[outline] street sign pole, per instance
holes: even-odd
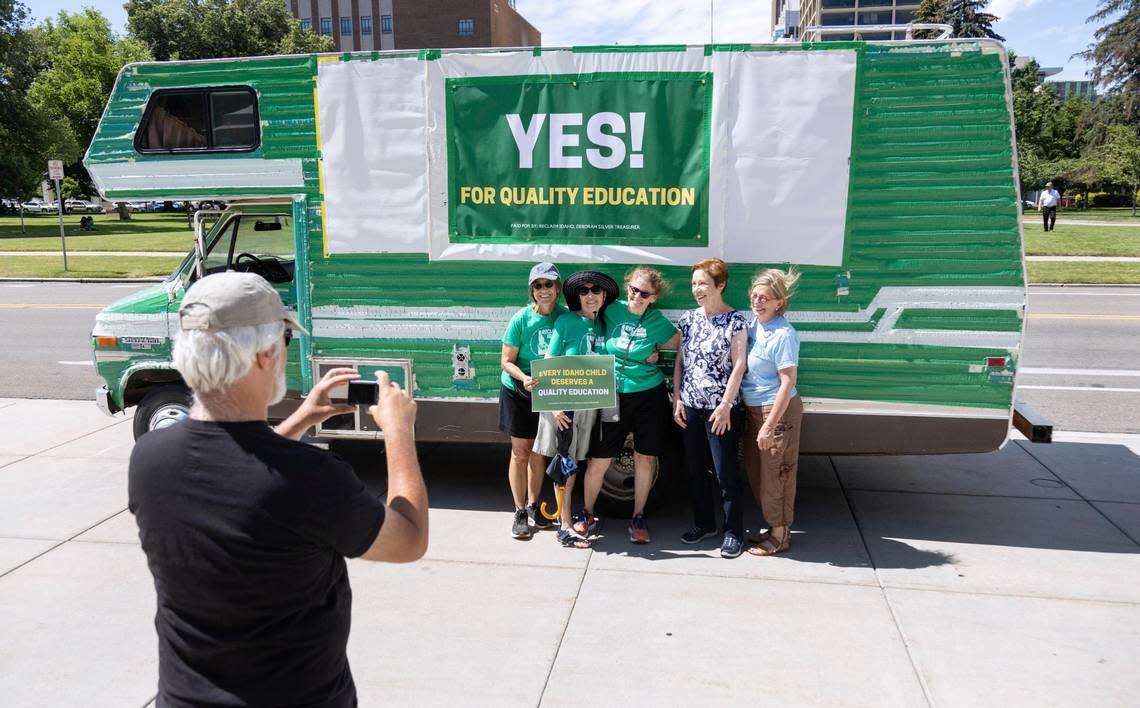
[[[48,160],[49,177],[54,181],[57,201],[59,225],[64,271],[68,271],[67,255],[63,215],[63,200],[61,189],[60,181],[63,177],[63,166],[61,160]]]

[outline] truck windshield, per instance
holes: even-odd
[[[292,218],[287,215],[239,214],[224,224],[207,247],[205,270],[207,274],[229,270],[258,273],[271,282],[278,283],[291,282],[293,277],[294,256]]]

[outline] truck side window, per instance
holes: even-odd
[[[142,153],[207,152],[232,152],[253,151],[259,144],[257,97],[253,90],[247,87],[216,87],[214,88],[159,90],[153,94],[135,136],[135,149]]]
[[[293,280],[294,256],[292,216],[280,215],[267,215],[247,213],[240,216],[235,236],[230,248],[229,270],[258,273],[273,283],[287,283]]]

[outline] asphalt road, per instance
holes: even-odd
[[[1032,287],[1029,298],[1029,318],[1018,386],[1018,396],[1052,421],[1058,430],[1140,433],[1140,288]],[[0,282],[0,330],[5,338],[0,375],[0,398],[90,399],[101,381],[94,375],[88,336],[96,313],[106,305],[144,286],[136,284],[97,284]]]

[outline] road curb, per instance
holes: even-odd
[[[1035,283],[1031,282],[1026,285],[1034,287],[1061,288],[1135,288],[1140,286],[1140,283],[1108,283],[1104,284],[1086,283]]]
[[[158,283],[166,281],[166,277],[124,278],[66,278],[32,277],[0,277],[0,282],[62,282],[85,283]]]

